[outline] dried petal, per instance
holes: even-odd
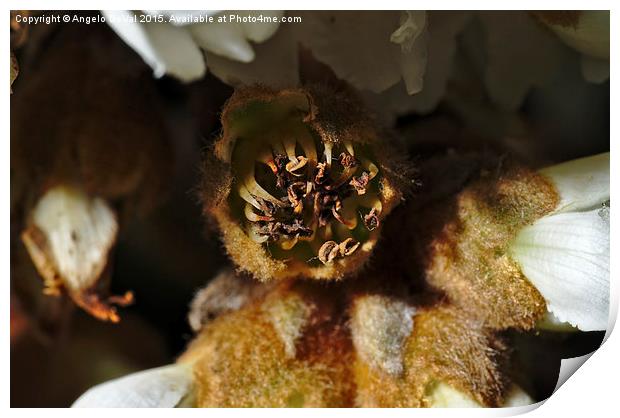
[[[58,294],[63,287],[79,305],[100,319],[118,321],[115,310],[108,304],[113,303],[125,305],[133,301],[130,292],[123,297],[102,301],[93,290],[108,261],[108,254],[115,242],[118,230],[116,215],[106,202],[99,198],[89,196],[80,189],[68,186],[57,186],[47,191],[39,200],[30,215],[30,223],[22,235],[22,239],[34,263],[45,282],[47,294]]]

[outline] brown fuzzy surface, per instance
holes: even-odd
[[[472,170],[467,184],[460,192],[441,197],[417,208],[411,213],[411,236],[414,243],[413,257],[420,263],[419,272],[431,286],[445,293],[452,302],[492,327],[500,329],[511,327],[530,329],[546,310],[545,301],[538,291],[525,277],[518,266],[508,255],[508,248],[520,228],[530,224],[555,208],[558,202],[558,196],[552,184],[534,171],[499,160],[488,160],[478,169]],[[433,164],[433,170],[442,170],[441,164]]]
[[[290,281],[280,283],[263,298],[240,308],[223,314],[205,326],[199,335],[179,361],[194,364],[197,407],[287,407],[294,406],[317,407],[430,407],[427,395],[437,382],[442,382],[464,393],[484,406],[500,406],[509,383],[505,375],[507,352],[504,342],[492,330],[454,306],[438,303],[426,307],[409,305],[407,312],[413,315],[413,327],[401,344],[402,371],[394,375],[368,362],[356,352],[351,333],[371,324],[375,318],[359,318],[356,327],[351,327],[350,310],[358,296],[345,296],[351,289],[350,282],[324,284],[308,281]],[[394,296],[379,296],[380,301],[402,305],[404,301]],[[286,334],[293,337],[294,346],[287,347]]]
[[[270,294],[266,299],[241,310],[219,317],[206,327],[181,360],[183,362],[194,362],[197,407],[342,407],[351,406],[353,401],[353,388],[348,368],[352,361],[349,339],[333,296],[317,287],[309,288],[303,284],[292,285],[287,284]],[[288,355],[284,344],[270,317],[275,304],[288,297],[301,298],[310,315],[301,330],[303,334],[296,340],[294,357]],[[273,310],[283,321],[288,311]]]
[[[420,310],[414,317],[413,331],[403,347],[404,375],[397,377],[390,376],[369,366],[358,358],[355,364],[354,370],[357,389],[357,405],[364,407],[422,407],[429,406],[425,396],[435,382],[444,382],[468,394],[483,405],[496,406],[500,405],[505,386],[502,374],[505,352],[504,344],[476,321],[471,319],[458,310],[450,307],[437,306],[429,309]]]
[[[223,243],[228,254],[240,271],[248,273],[260,281],[279,280],[301,276],[321,280],[339,280],[358,272],[367,262],[380,235],[380,228],[371,232],[369,237],[357,251],[351,255],[317,267],[312,267],[299,260],[280,260],[272,257],[264,246],[255,242],[248,237],[241,224],[232,213],[229,198],[234,181],[230,160],[237,136],[233,121],[236,115],[243,115],[246,106],[253,102],[283,102],[302,111],[305,115],[304,120],[324,141],[339,142],[346,140],[356,143],[375,143],[380,145],[373,149],[375,161],[381,172],[380,197],[383,207],[380,217],[382,221],[401,200],[404,192],[411,186],[413,173],[401,155],[391,148],[389,138],[382,142],[371,118],[364,111],[358,99],[345,91],[334,92],[323,86],[277,91],[261,86],[252,86],[236,90],[227,103],[222,113],[223,133],[212,152],[205,156],[202,170],[203,174],[199,195],[202,201],[205,215],[214,219],[221,233]]]

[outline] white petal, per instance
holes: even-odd
[[[133,13],[129,11],[103,11],[106,21],[112,28],[130,47],[134,49],[153,70],[155,77],[161,77],[166,74],[176,77],[185,82],[189,82],[203,77],[206,70],[204,59],[201,52],[185,28],[167,24],[160,24],[152,23],[142,24],[132,21]]]
[[[419,93],[413,96],[407,94],[406,87],[403,80],[380,93],[376,93],[369,91],[362,91],[361,94],[366,104],[371,111],[380,118],[385,125],[392,126],[395,121],[399,116],[410,113],[414,109],[416,98],[420,95],[424,93],[424,89]]]
[[[484,25],[486,32],[487,46],[487,60],[485,82],[489,95],[496,103],[508,110],[513,110],[520,106],[531,87],[543,85],[564,65],[570,51],[551,33],[547,31],[525,12],[509,11],[501,12],[481,12],[479,16]]]
[[[399,45],[390,42],[391,35],[399,26],[400,13],[393,11],[326,11],[300,13],[303,23],[294,26],[300,42],[311,50],[316,59],[330,66],[338,77],[347,81],[357,88],[380,92],[397,83],[401,78],[401,49]]]
[[[473,399],[468,395],[443,382],[437,382],[427,396],[427,399],[431,407],[436,408],[478,408],[483,406]]]
[[[566,322],[561,321],[550,312],[547,312],[543,318],[537,322],[536,327],[538,329],[550,331],[561,332],[571,332],[579,330],[570,324]]]
[[[164,408],[176,407],[182,399],[191,392],[193,379],[191,367],[188,365],[174,364],[136,373],[98,385],[90,389],[78,398],[72,406],[76,408],[102,408],[106,407],[149,408],[159,407]]]
[[[209,71],[225,83],[233,86],[258,83],[277,88],[296,86],[299,80],[298,65],[298,45],[291,33],[291,25],[284,25],[276,32],[275,36],[263,43],[255,46],[255,59],[249,63],[242,63],[210,53],[206,54]]]
[[[436,408],[479,408],[484,406],[475,400],[469,395],[443,382],[436,382],[426,397],[431,407]],[[513,384],[506,394],[504,402],[500,407],[515,407],[533,404],[534,400],[518,386]]]
[[[531,405],[536,402],[524,391],[518,386],[513,384],[506,396],[502,407],[515,407]]]
[[[266,20],[263,22],[258,21],[256,22],[242,23],[241,26],[247,39],[257,43],[261,43],[272,37],[276,32],[279,26],[279,20],[284,15],[284,11],[250,11],[246,12],[236,13],[244,16],[257,17],[262,16]],[[274,17],[277,21],[274,23]]]
[[[551,179],[558,191],[561,199],[556,212],[580,211],[598,208],[610,198],[609,182],[610,174],[609,152],[593,156],[570,161],[543,169],[539,172]]]
[[[463,29],[472,17],[471,12],[432,11],[427,13],[428,45],[428,53],[423,80],[423,87],[421,91],[412,96],[408,95],[404,82],[400,82],[380,93],[362,92],[364,98],[375,113],[379,115],[390,126],[398,116],[413,112],[425,114],[434,110],[444,95],[447,82],[452,70],[453,58],[456,48],[456,37]]]
[[[31,213],[30,225],[22,236],[25,244],[38,270],[48,283],[61,278],[64,286],[75,292],[89,288],[96,282],[108,261],[108,254],[117,236],[118,226],[115,214],[104,200],[90,196],[80,189],[66,186],[59,186],[48,190],[37,203]]]
[[[188,27],[196,41],[201,47],[215,54],[238,61],[246,63],[251,62],[254,58],[254,52],[252,47],[246,39],[241,24],[233,23],[210,23],[206,24],[197,24],[188,26]]]
[[[542,294],[546,301],[548,308],[560,321],[567,322],[585,331],[605,330],[608,322],[609,308],[609,221],[599,209],[586,212],[562,213],[541,218],[532,225],[521,230],[511,247],[512,256],[519,263],[524,274]]]
[[[420,113],[427,113],[433,110],[444,95],[447,82],[452,69],[452,61],[456,48],[456,37],[470,20],[471,12],[436,11],[427,13],[428,45],[428,53],[426,69],[424,76],[424,85],[422,91],[414,96],[411,109]]]
[[[423,86],[423,78],[426,70],[427,54],[428,32],[426,26],[426,13],[422,11],[407,11],[401,21],[401,25],[391,36],[391,41],[401,46],[401,64],[402,74],[408,93],[413,94],[420,92]]]

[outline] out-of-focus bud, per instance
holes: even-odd
[[[225,106],[222,117],[223,135],[214,147],[214,156],[205,161],[201,196],[206,214],[212,215],[219,227],[228,253],[238,266],[262,281],[300,276],[318,279],[339,279],[358,270],[366,262],[377,242],[383,220],[401,199],[405,181],[410,171],[387,137],[382,137],[357,100],[348,92],[319,87],[277,91],[257,87],[238,89]]]
[[[60,186],[48,190],[32,210],[26,228],[22,234],[22,239],[34,263],[45,282],[44,294],[59,295],[63,287],[77,304],[96,317],[118,323],[119,318],[114,309],[100,299],[96,291],[96,284],[108,262],[108,253],[115,242],[118,231],[118,225],[115,213],[104,200],[86,195],[81,189]],[[129,292],[122,297],[110,297],[109,302],[124,305],[131,303],[133,295]]]

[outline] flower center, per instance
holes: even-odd
[[[346,142],[340,143],[322,142],[300,121],[293,121],[282,129],[262,138],[238,139],[235,149],[236,190],[243,203],[243,219],[248,234],[254,241],[268,246],[272,255],[278,258],[301,258],[308,263],[317,260],[325,264],[354,253],[372,230],[378,228],[381,209],[376,178],[379,173],[377,166],[364,156],[369,154],[363,145]]]

